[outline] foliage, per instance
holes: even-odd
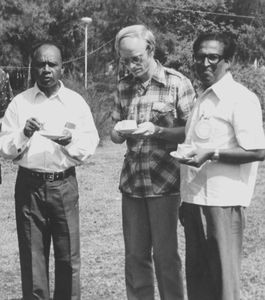
[[[44,1],[22,0],[0,0],[0,24],[1,50],[0,54],[1,64],[27,65],[30,47],[33,43],[42,39],[52,38],[63,45],[65,59],[70,60],[83,55],[84,26],[80,20],[83,16],[92,17],[93,22],[88,29],[88,42],[90,50],[98,48],[105,42],[112,40],[119,29],[124,26],[137,23],[144,23],[150,27],[158,37],[158,42],[162,41],[166,52],[172,54],[186,52],[183,46],[183,51],[174,45],[184,41],[188,46],[199,32],[207,30],[219,29],[233,33],[237,37],[241,37],[240,44],[243,50],[238,53],[242,60],[250,60],[257,55],[264,58],[264,19],[254,20],[230,18],[208,14],[209,11],[216,12],[249,14],[249,12],[254,13],[259,9],[260,14],[264,5],[261,0],[252,1],[248,0],[228,0],[224,1],[212,0],[187,1],[181,0],[177,1],[171,0],[150,0],[146,1],[134,0],[52,0]],[[96,73],[103,69],[106,63],[112,61],[114,54],[113,44],[110,44],[89,57],[89,69],[92,73]],[[66,70],[72,71],[74,68],[82,72],[82,61],[78,60],[66,65]]]
[[[239,1],[178,1],[174,8],[168,7],[162,10],[160,6],[154,6],[159,4],[158,0],[145,1],[151,2],[153,7],[147,6],[144,12],[145,15],[153,14],[148,24],[155,32],[158,39],[158,44],[163,46],[164,53],[167,53],[170,61],[175,61],[175,65],[182,71],[187,72],[190,68],[191,64],[189,52],[191,54],[191,44],[199,33],[207,31],[221,31],[229,33],[237,39],[238,43],[237,60],[243,62],[253,62],[256,58],[262,61],[265,59],[265,45],[264,41],[265,31],[265,20],[262,16],[254,19],[233,17],[233,14],[241,13],[245,15],[249,15],[248,7],[251,6],[251,11],[253,14],[258,7],[265,7],[263,2],[263,6],[256,0],[254,4],[250,4],[248,0],[240,1],[246,5],[239,5]],[[209,12],[217,13],[217,15],[207,13]],[[230,17],[225,16],[224,14],[230,14]]]
[[[265,121],[265,71],[265,67],[257,68],[256,68],[252,65],[248,65],[236,64],[233,68],[233,74],[236,80],[240,82],[256,94],[259,98],[261,105],[263,113],[263,118]]]
[[[88,28],[88,39],[89,51],[96,49],[108,41],[112,41],[119,29],[124,26],[137,23],[145,23],[155,32],[159,45],[163,45],[162,49],[171,59],[175,59],[185,65],[187,61],[187,54],[190,50],[190,45],[198,33],[207,30],[220,30],[232,33],[239,41],[240,45],[238,55],[240,60],[249,62],[257,58],[264,59],[264,18],[258,18],[254,20],[236,18],[210,14],[207,12],[239,13],[244,14],[255,13],[259,8],[259,13],[263,11],[264,5],[261,0],[239,0],[201,0],[197,1],[152,0],[143,1],[137,0],[55,0],[41,1],[25,0],[21,1],[15,0],[0,0],[0,42],[0,56],[1,64],[28,65],[28,56],[32,43],[43,39],[52,38],[61,44],[63,48],[65,60],[72,61],[65,65],[66,72],[77,71],[83,73],[83,60],[81,59],[84,54],[84,25],[81,21],[82,16],[90,16],[94,21]],[[90,55],[88,59],[89,73],[95,74],[104,70],[106,64],[113,62],[114,55],[113,43],[109,43],[106,47]]]
[[[264,53],[265,45],[265,26],[256,27],[249,25],[242,25],[241,27],[240,34],[238,34],[237,47],[237,56],[240,61],[246,63],[252,62],[256,59],[260,60],[261,63],[264,63],[265,59],[265,51]]]
[[[264,15],[265,10],[264,1],[265,0],[234,0],[233,3],[233,9],[239,14],[255,14]]]
[[[53,20],[52,16],[47,12],[48,3],[44,1],[36,1],[30,0],[26,1],[10,0],[5,1],[1,0],[0,5],[0,22],[2,25],[0,29],[0,47],[1,51],[0,54],[1,64],[23,65],[24,62],[28,60],[28,56],[32,45],[36,40],[42,39],[46,39],[47,37],[48,26]]]
[[[115,74],[105,77],[109,68],[115,70],[116,64],[115,53],[113,45],[114,38],[119,29],[127,25],[139,23],[147,25],[155,34],[157,41],[156,57],[161,60],[164,64],[172,66],[192,78],[192,44],[198,33],[210,30],[219,30],[228,32],[236,38],[238,43],[237,62],[241,64],[248,64],[257,59],[260,65],[264,64],[265,58],[265,19],[262,14],[265,8],[264,0],[147,0],[51,0],[44,1],[38,0],[0,0],[0,57],[1,65],[28,66],[29,62],[29,55],[32,44],[43,39],[53,39],[61,45],[63,50],[65,75],[75,88],[83,93],[84,89],[81,84],[84,80],[84,30],[85,26],[81,21],[81,17],[90,17],[94,20],[88,27],[88,75],[90,79],[89,91],[85,91],[85,97],[90,103],[92,98],[97,99],[94,111],[108,109],[113,101],[112,96],[115,90]],[[258,15],[257,19],[233,17],[233,14],[250,15]],[[102,123],[106,122],[106,115],[101,112],[94,112],[102,119]],[[105,93],[97,90],[104,80]],[[22,83],[19,89],[24,89],[26,85]],[[16,74],[11,74],[11,78],[17,78]]]
[[[115,95],[116,87],[116,81],[114,76],[104,76],[96,82],[94,82],[90,79],[87,90],[84,88],[83,81],[78,80],[73,74],[69,74],[63,78],[64,83],[67,87],[72,89],[82,95],[89,105],[91,109],[97,129],[101,138],[108,136],[111,125],[111,113]]]

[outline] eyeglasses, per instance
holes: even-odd
[[[141,54],[136,56],[125,58],[120,59],[120,63],[123,65],[127,66],[131,64],[132,63],[138,65],[142,63],[143,61],[143,54]]]
[[[132,63],[136,65],[140,65],[143,61],[143,59],[144,53],[139,55],[126,58],[120,58],[120,63],[125,66],[129,66]],[[148,45],[145,50],[146,52],[149,48],[149,47]]]
[[[223,55],[215,54],[199,54],[194,56],[194,61],[199,64],[201,64],[205,62],[205,58],[207,58],[207,60],[209,63],[209,64],[213,65],[217,64],[224,58]]]

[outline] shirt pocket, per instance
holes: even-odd
[[[175,108],[173,104],[171,103],[160,102],[156,102],[154,103],[153,103],[151,111],[150,121],[159,126],[166,127],[172,127],[174,126],[175,118]]]

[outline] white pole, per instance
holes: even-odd
[[[88,33],[88,24],[86,24],[85,27],[85,89],[87,89],[87,41],[88,35],[87,37]]]
[[[81,18],[81,21],[85,23],[85,89],[87,89],[87,47],[88,31],[88,26],[92,21],[92,19],[88,17],[85,17]]]

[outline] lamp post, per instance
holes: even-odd
[[[85,23],[85,89],[87,89],[87,46],[88,30],[88,26],[92,21],[92,19],[88,17],[85,17],[81,18],[81,21]]]

